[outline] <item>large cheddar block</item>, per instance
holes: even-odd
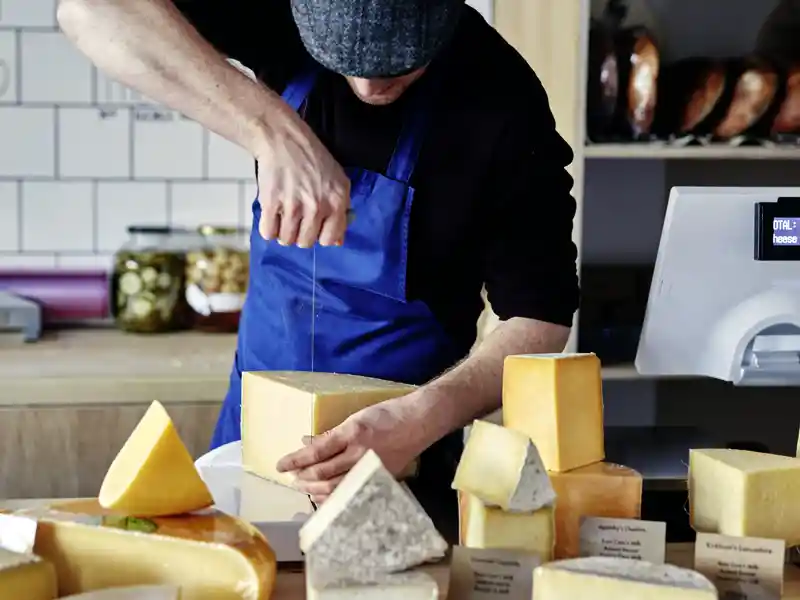
[[[103,507],[131,515],[146,517],[175,515],[205,508],[213,504],[212,495],[196,469],[194,461],[179,435],[165,408],[158,402],[153,402],[123,446],[111,465],[104,479],[99,494],[99,502]]]
[[[135,586],[131,587],[119,587],[93,591],[62,598],[62,600],[181,600],[180,589],[176,586]]]
[[[544,562],[552,560],[555,540],[554,511],[552,507],[545,507],[531,513],[515,513],[488,506],[475,496],[468,493],[459,492],[459,505],[460,545],[473,548],[514,550],[537,555]]]
[[[477,496],[487,504],[515,512],[531,512],[552,504],[555,499],[555,493],[538,452],[529,437],[523,433],[478,419],[473,424],[452,484],[452,488]]]
[[[604,445],[602,383],[600,360],[593,354],[538,354],[508,356],[504,361],[503,384],[503,425],[522,432],[529,436],[537,448],[547,469],[551,471],[566,471],[604,460]]]
[[[701,600],[717,600],[718,596],[716,588],[706,577],[694,571],[667,564],[657,564],[620,558],[598,557],[587,557],[552,562],[536,567],[533,577],[533,600]]]
[[[407,394],[416,388],[408,385],[366,377],[326,373],[272,371],[244,373],[242,383],[242,459],[245,470],[284,485],[292,485],[292,474],[276,472],[276,464],[282,457],[303,447],[302,437],[321,434],[333,428],[361,409],[379,402]]]
[[[172,585],[181,587],[181,600],[269,600],[275,582],[276,566],[274,553],[262,535],[249,524],[216,511],[181,516],[144,519],[122,516],[102,508],[96,500],[58,503],[42,508],[24,510],[14,513],[36,519],[38,523],[34,553],[55,565],[60,595],[68,595],[120,586],[151,585]]]
[[[556,540],[554,556],[558,559],[575,558],[580,555],[580,519],[585,516],[616,518],[639,519],[641,515],[642,475],[630,468],[609,463],[596,463],[572,471],[560,473],[550,473],[551,481],[556,493],[555,521],[556,525]]]
[[[800,458],[733,449],[698,449],[690,451],[689,486],[689,497],[691,524],[696,531],[736,536],[784,539],[789,547],[800,544]]]
[[[52,600],[58,597],[58,588],[56,580],[56,573],[53,565],[33,555],[16,553],[0,548],[0,599],[41,600]]]

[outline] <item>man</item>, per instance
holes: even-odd
[[[418,475],[408,483],[446,536],[457,538],[457,510],[450,483],[461,448],[460,429],[500,406],[503,359],[508,354],[562,351],[578,301],[576,251],[571,235],[575,206],[566,167],[573,159],[569,147],[557,133],[544,90],[529,66],[477,13],[456,0],[175,0],[61,0],[58,15],[63,30],[98,66],[113,77],[170,106],[247,149],[256,158],[259,196],[253,205],[255,230],[251,240],[251,283],[241,322],[236,360],[213,442],[218,445],[239,439],[241,371],[310,370],[359,374],[421,385],[414,393],[364,410],[279,463],[281,470],[295,472],[297,487],[321,503],[368,448],[374,449],[396,475],[422,453]],[[484,282],[502,323],[471,355]],[[239,60],[259,77],[256,83],[231,66],[224,58]]]

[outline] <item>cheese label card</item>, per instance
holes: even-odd
[[[10,551],[25,554],[32,553],[36,539],[37,525],[37,521],[33,519],[25,517],[6,514],[0,514],[0,547]]]
[[[470,548],[462,546],[454,546],[452,556],[448,600],[529,600],[532,596],[532,577],[534,568],[542,562],[536,555],[507,550]]]
[[[783,587],[785,541],[774,539],[735,537],[712,534],[697,533],[694,569],[709,578],[716,586],[720,593],[720,599],[735,598],[739,600],[777,600],[781,598]]]
[[[642,560],[657,564],[665,563],[666,541],[666,523],[653,521],[592,517],[583,517],[580,526],[580,557],[598,556]]]

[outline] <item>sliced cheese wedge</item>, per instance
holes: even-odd
[[[717,600],[718,596],[716,588],[706,577],[694,571],[667,564],[657,564],[621,558],[597,557],[587,557],[557,561],[541,565],[534,570],[533,585],[533,600],[626,600],[630,599],[665,600]]]
[[[68,595],[116,587],[143,585],[173,585],[181,588],[180,600],[269,600],[275,583],[276,563],[274,552],[264,537],[250,524],[214,510],[188,515],[147,519],[124,516],[104,509],[94,499],[59,503],[14,513],[37,519],[38,523],[34,553],[55,565],[60,595]]]
[[[490,506],[498,506],[510,512],[532,512],[544,507],[553,505],[556,495],[537,449],[527,434],[477,419],[473,424],[452,484],[454,489],[474,495]]]
[[[56,572],[53,565],[31,554],[21,554],[0,548],[0,599],[41,600],[53,600],[58,597],[58,592],[56,578]]]
[[[135,586],[131,587],[118,587],[84,593],[63,598],[62,600],[181,600],[180,589],[175,586]]]
[[[431,560],[442,558],[449,547],[436,529],[431,519],[406,487],[399,483],[383,465],[376,453],[368,451],[300,530],[300,548],[314,564],[313,577],[315,585],[324,587],[334,580],[370,581],[380,574],[403,571]]]
[[[213,504],[212,495],[195,467],[194,462],[163,405],[157,401],[152,403],[110,466],[100,489],[99,500],[101,506],[133,516],[150,517],[182,514],[208,507]]]
[[[268,371],[266,372],[244,372],[242,382],[242,460],[244,469],[259,476],[290,487],[294,476],[290,473],[279,473],[275,467],[282,457],[303,447],[302,437],[323,434],[340,424],[351,415],[366,407],[382,401],[407,394],[416,388],[409,385],[378,379],[353,375],[316,372]]]

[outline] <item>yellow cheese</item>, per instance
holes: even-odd
[[[293,372],[252,372],[243,374],[242,391],[242,459],[245,470],[270,480],[286,485],[292,485],[292,474],[276,472],[276,464],[282,457],[303,447],[302,440],[304,436],[319,435],[333,428],[361,409],[385,400],[404,395],[413,390],[413,386],[360,376],[323,373]]]
[[[547,469],[551,471],[566,471],[604,460],[604,447],[602,384],[600,360],[593,354],[541,354],[508,356],[505,360],[503,378],[503,425],[525,433],[535,444]]]
[[[694,571],[667,564],[657,564],[621,558],[597,557],[587,557],[552,562],[535,568],[533,578],[533,600],[717,600],[718,596],[716,588],[706,577]]]
[[[55,568],[51,564],[29,554],[21,554],[0,548],[0,599],[7,600],[52,600],[58,597]]]
[[[554,511],[552,507],[546,507],[531,513],[511,513],[498,508],[488,507],[479,498],[467,493],[459,492],[460,545],[473,548],[514,550],[537,555],[543,561],[552,560],[555,540]]]
[[[636,519],[641,518],[642,476],[633,469],[609,463],[596,463],[572,471],[560,473],[550,473],[551,480],[557,496],[555,514],[556,531],[555,558],[560,559],[578,557],[580,548],[580,521],[583,516]]]
[[[276,571],[275,555],[266,540],[255,528],[233,517],[211,510],[190,515],[145,519],[122,516],[101,508],[95,500],[58,503],[43,508],[20,511],[15,513],[37,519],[38,523],[34,552],[54,565],[57,573],[59,594],[68,595],[120,586],[151,585],[173,585],[181,588],[181,600],[269,600],[274,586]]]
[[[520,432],[484,421],[474,421],[452,484],[453,488],[476,496],[489,505],[516,512],[531,512],[554,503],[555,493],[538,452],[528,436]]]
[[[213,505],[212,495],[198,473],[193,460],[165,409],[159,402],[153,402],[112,463],[101,486],[99,501],[103,507],[133,515],[145,517],[181,514]]]
[[[175,586],[135,586],[133,587],[119,587],[93,591],[62,598],[62,600],[180,600],[181,597],[179,588]]]
[[[758,537],[784,539],[790,547],[800,544],[800,459],[796,458],[742,450],[724,449],[690,450],[689,495],[691,524],[696,531],[735,536]]]

